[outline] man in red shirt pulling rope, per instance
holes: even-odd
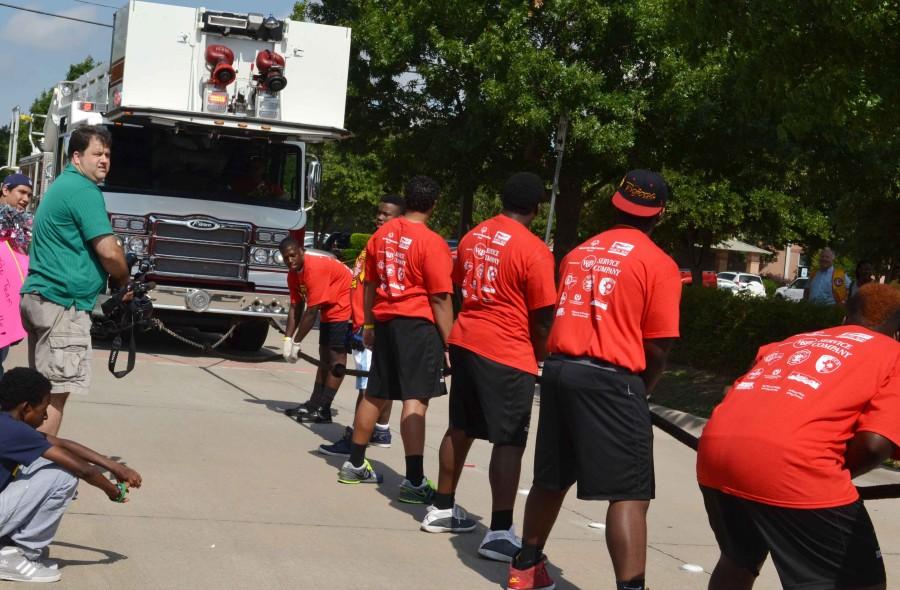
[[[452,262],[448,244],[426,226],[441,192],[436,182],[426,176],[416,176],[409,181],[405,190],[406,214],[384,224],[369,240],[366,255],[364,344],[374,349],[367,390],[356,411],[350,456],[340,469],[338,481],[344,484],[378,483],[382,480],[365,457],[366,448],[379,415],[390,400],[402,400],[401,432],[406,458],[406,476],[400,486],[399,502],[423,504],[431,502],[434,490],[431,482],[424,477],[423,464],[426,412],[431,398],[446,394],[443,372],[447,359],[447,342],[453,321],[451,272]]]
[[[662,176],[642,169],[628,172],[612,199],[618,225],[587,240],[562,259],[557,307],[547,346],[549,354],[542,373],[540,413],[535,456],[534,482],[526,504],[522,548],[510,566],[507,588],[514,590],[550,590],[556,586],[547,573],[543,549],[569,488],[577,482],[579,499],[609,500],[606,522],[606,538],[619,590],[644,590],[646,551],[646,512],[655,493],[651,421],[647,399],[661,375],[671,343],[679,334],[680,273],[675,262],[648,238],[661,216],[670,191]]]
[[[885,570],[873,525],[851,479],[876,467],[887,457],[900,457],[900,345],[897,334],[900,323],[900,292],[884,284],[867,284],[848,301],[845,325],[800,335],[761,347],[752,368],[735,382],[706,425],[698,447],[697,473],[709,520],[722,554],[708,585],[711,590],[750,590],[769,552],[784,589],[831,588],[882,590],[886,587]]]
[[[301,244],[295,238],[287,237],[279,245],[285,263],[289,270],[287,279],[291,300],[283,344],[283,357],[289,362],[296,362],[302,341],[313,327],[319,315],[319,357],[321,362],[317,370],[314,387],[310,400],[285,412],[299,422],[332,423],[331,405],[344,377],[347,359],[347,342],[349,337],[351,313],[350,290],[352,274],[349,268],[337,260],[328,256],[305,252]],[[298,319],[299,312],[305,300],[306,307]]]
[[[440,477],[433,505],[420,524],[426,532],[470,532],[476,525],[455,502],[455,493],[469,449],[476,438],[490,441],[493,445],[489,474],[493,500],[490,528],[478,550],[480,556],[508,563],[522,544],[513,531],[513,513],[534,398],[538,362],[546,357],[546,341],[556,299],[553,256],[545,244],[528,229],[545,195],[544,183],[533,173],[518,173],[509,178],[502,190],[503,213],[476,225],[460,242],[453,275],[463,306],[449,338],[453,375],[450,396],[450,424],[442,442],[440,452]]]

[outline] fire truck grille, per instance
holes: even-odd
[[[244,279],[244,265],[222,263],[209,261],[166,258],[155,258],[154,273],[174,274],[231,279]]]
[[[208,230],[193,229],[179,220],[155,219],[155,238],[151,243],[151,254],[154,258],[155,273],[236,280],[246,280],[246,246],[250,238],[250,228],[241,226],[224,226]]]
[[[158,222],[156,228],[156,234],[158,238],[169,238],[191,240],[223,244],[243,245],[248,241],[248,231],[242,228],[224,227],[213,230],[197,230],[184,225],[174,223]]]
[[[187,242],[165,241],[158,239],[155,243],[154,252],[155,256],[168,256],[240,263],[244,261],[245,248],[241,247],[216,244]]]

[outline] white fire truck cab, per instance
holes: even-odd
[[[250,13],[238,14],[132,0],[115,14],[110,62],[55,88],[38,152],[18,164],[42,188],[65,167],[69,136],[80,125],[106,124],[113,136],[111,171],[101,186],[113,227],[127,252],[153,259],[153,270],[148,277],[158,285],[151,295],[157,315],[169,325],[224,331],[235,325],[230,344],[237,349],[256,350],[264,344],[270,319],[284,319],[289,303],[284,265],[277,246],[284,237],[301,232],[317,195],[321,171],[318,161],[306,152],[309,144],[345,137],[344,116],[351,30]]]

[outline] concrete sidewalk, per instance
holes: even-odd
[[[314,451],[321,442],[336,440],[351,421],[355,395],[352,379],[346,379],[334,406],[338,412],[333,425],[304,427],[283,416],[280,410],[307,398],[312,387],[313,366],[272,361],[248,363],[195,356],[192,350],[160,337],[143,343],[135,372],[118,381],[105,370],[107,351],[95,350],[95,387],[89,396],[71,399],[61,435],[123,459],[143,474],[144,484],[125,505],[110,503],[102,493],[84,484],[64,520],[51,554],[62,566],[61,589],[302,588],[427,589],[502,588],[506,580],[506,565],[480,559],[475,552],[490,519],[490,494],[487,472],[491,446],[479,441],[474,445],[457,496],[459,504],[483,523],[475,532],[460,536],[426,534],[417,528],[426,507],[398,504],[395,498],[404,468],[398,409],[392,419],[394,446],[389,449],[371,448],[369,458],[386,479],[381,486],[344,486],[335,482],[340,459],[321,456]],[[694,452],[658,431],[655,448],[658,498],[650,508],[647,580],[654,590],[706,589],[708,574],[683,571],[684,564],[697,564],[710,571],[718,556],[694,477]],[[558,588],[610,588],[614,581],[602,530],[588,525],[604,521],[606,503],[580,501],[570,494],[546,550]],[[900,519],[893,499],[868,503],[879,534],[890,579],[900,581]],[[432,402],[425,459],[426,475],[436,478],[438,445],[447,423],[447,397]],[[531,480],[533,439],[524,462],[515,522],[521,528],[525,496]],[[777,579],[769,562],[756,587],[778,588]],[[24,346],[16,346],[5,366],[24,364]],[[280,351],[280,340],[270,336],[270,355]],[[532,422],[536,426],[538,398]]]

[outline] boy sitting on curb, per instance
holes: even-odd
[[[128,487],[141,487],[141,476],[131,468],[107,458],[75,442],[40,433],[36,429],[46,420],[51,388],[50,381],[36,371],[26,368],[14,368],[6,373],[0,381],[0,580],[32,582],[53,582],[61,579],[56,564],[41,558],[53,539],[65,511],[74,496],[79,478],[105,492],[112,502],[126,502]],[[107,479],[98,467],[107,470],[117,479],[118,485]]]

